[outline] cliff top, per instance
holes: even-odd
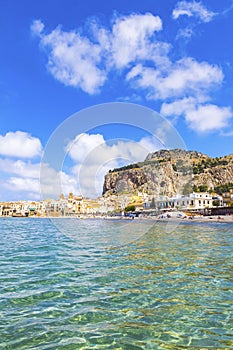
[[[210,157],[200,152],[194,151],[190,151],[179,149],[175,149],[169,150],[163,149],[152,153],[149,153],[146,158],[145,161],[159,160],[159,159],[170,160],[170,158],[175,159],[183,159],[188,157],[189,159],[198,158],[206,159]]]

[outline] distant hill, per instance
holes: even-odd
[[[233,154],[217,158],[212,158],[206,155],[196,151],[188,151],[177,149],[172,150],[162,150],[148,154],[145,161],[119,168],[111,170],[106,174],[103,189],[103,194],[105,196],[117,193],[134,193],[138,191],[143,191],[149,194],[160,195],[165,195],[172,196],[176,194],[186,194],[194,191],[213,191],[220,193],[233,186]]]

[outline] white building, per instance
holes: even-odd
[[[163,209],[191,209],[196,210],[200,209],[205,209],[213,207],[213,202],[217,199],[210,194],[210,193],[205,192],[202,192],[198,193],[192,193],[188,195],[177,195],[173,197],[169,198],[164,196],[165,197],[159,197],[154,196],[152,201],[145,203],[145,208],[152,208],[160,210]]]
[[[179,209],[185,208],[188,209],[204,209],[213,207],[213,199],[212,195],[206,192],[202,192],[204,193],[192,193],[187,196],[181,196],[177,198],[172,199],[173,206]]]

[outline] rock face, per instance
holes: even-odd
[[[133,192],[138,188],[146,184],[147,180],[146,174],[142,168],[138,168],[140,169],[133,169],[125,170],[114,172],[109,173],[105,176],[105,180],[103,188],[103,194],[107,192],[109,192],[109,194],[127,192]]]
[[[149,194],[173,196],[178,193],[183,194],[192,192],[194,186],[205,186],[205,189],[213,189],[217,186],[229,183],[233,183],[233,155],[217,158],[212,158],[199,152],[176,149],[174,150],[161,150],[157,152],[149,154],[143,162],[120,168],[109,171],[105,178],[103,189],[103,195],[109,195],[119,193],[134,193],[137,191],[143,191]]]

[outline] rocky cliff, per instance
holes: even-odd
[[[134,193],[139,190],[151,194],[172,196],[177,193],[184,194],[189,193],[198,188],[202,190],[213,190],[221,185],[233,183],[233,154],[219,158],[212,158],[199,152],[174,149],[176,150],[161,150],[154,153],[148,154],[144,162],[141,162],[117,169],[110,170],[105,177],[103,192],[104,195],[110,195],[116,193]]]

